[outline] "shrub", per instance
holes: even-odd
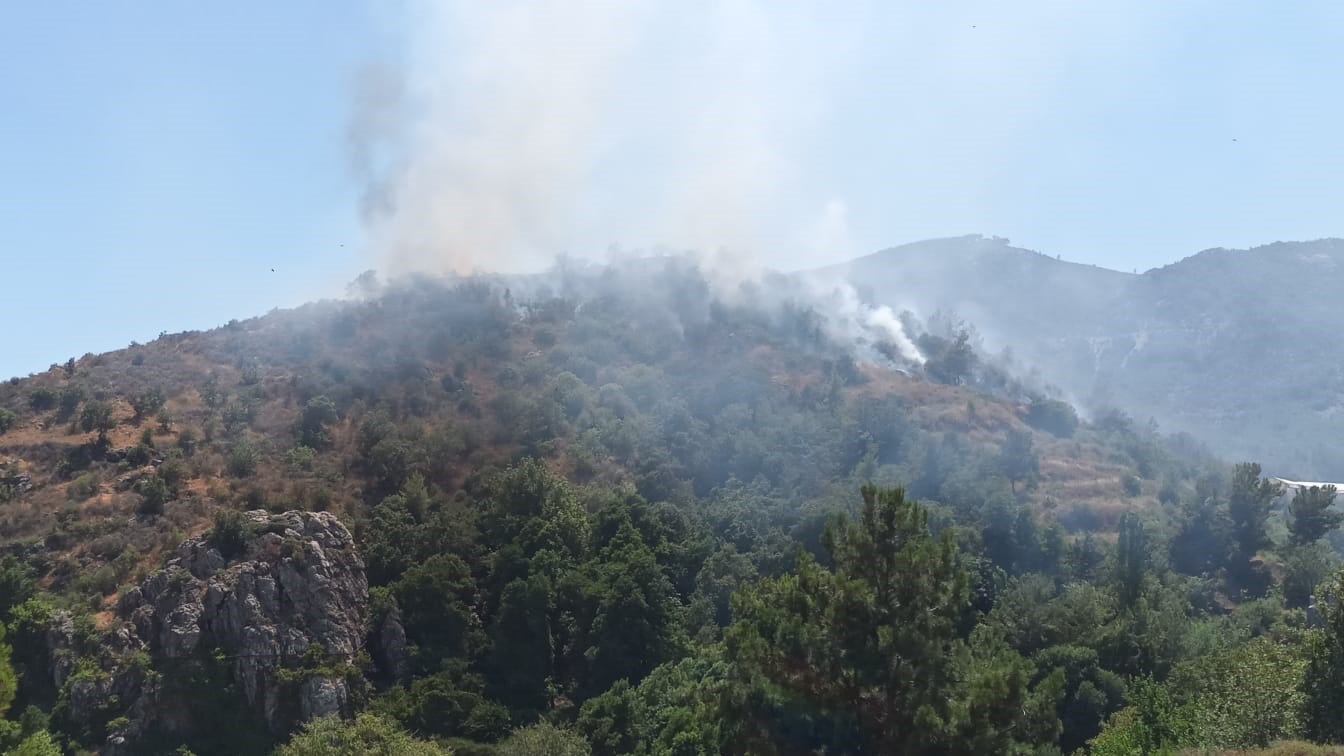
[[[495,748],[496,756],[589,756],[591,749],[587,741],[581,736],[572,731],[544,722],[515,730]]]
[[[195,449],[196,439],[196,434],[194,430],[189,427],[182,429],[179,433],[177,439],[177,446],[185,457],[191,457]]]
[[[29,397],[29,406],[35,411],[44,411],[52,409],[56,406],[58,399],[56,392],[49,388],[41,387],[34,390]]]
[[[361,713],[350,723],[335,717],[320,717],[309,722],[292,740],[275,751],[275,756],[362,756],[366,754],[397,754],[407,756],[447,756],[452,752],[429,741],[418,740],[403,730],[394,722],[369,713]]]
[[[85,432],[97,430],[101,436],[116,426],[112,414],[112,410],[109,404],[100,400],[93,400],[86,404],[80,416],[79,425]]]
[[[152,449],[143,443],[141,443],[127,450],[125,459],[127,463],[135,467],[142,467],[148,464],[152,459]]]
[[[1073,407],[1066,402],[1040,397],[1034,397],[1030,405],[1026,418],[1026,422],[1033,427],[1050,433],[1058,437],[1072,437],[1079,426],[1079,420]]]
[[[84,390],[78,386],[65,386],[59,393],[58,401],[59,409],[58,416],[62,419],[66,419],[74,415],[75,411],[86,397]]]
[[[286,464],[291,468],[295,470],[311,470],[316,460],[316,453],[314,449],[300,443],[286,452]]]
[[[17,415],[13,412],[5,408],[0,408],[0,434],[7,432],[15,423],[17,419]]]
[[[235,443],[229,452],[226,463],[227,471],[235,477],[242,478],[250,477],[255,471],[259,460],[259,453],[255,446],[245,440]]]
[[[170,494],[168,485],[159,475],[150,475],[142,478],[135,485],[134,489],[142,498],[137,510],[139,514],[147,516],[156,516],[162,514]]]
[[[155,413],[165,405],[165,398],[163,392],[157,388],[152,388],[129,397],[129,402],[134,412],[134,420],[137,424],[146,416]]]
[[[67,496],[71,499],[77,501],[82,501],[88,499],[97,492],[99,483],[97,477],[92,474],[84,474],[73,480],[67,488]]]
[[[327,425],[336,422],[338,415],[334,404],[327,396],[316,396],[309,400],[305,405],[296,424],[296,432],[302,445],[314,448],[324,448],[330,445],[332,439],[326,429]]]
[[[330,488],[323,486],[319,486],[310,490],[310,506],[313,511],[327,511],[330,507],[334,500],[334,496]]]
[[[231,559],[240,555],[244,552],[251,528],[251,523],[243,513],[233,510],[217,510],[213,516],[214,525],[206,539],[226,559]]]
[[[1123,481],[1123,489],[1126,496],[1131,497],[1139,496],[1141,493],[1141,488],[1142,480],[1136,475],[1127,475]]]

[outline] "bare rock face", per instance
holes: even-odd
[[[349,714],[356,659],[364,641],[369,587],[350,532],[330,513],[289,511],[278,516],[254,510],[245,514],[241,554],[225,556],[206,537],[184,541],[171,561],[122,597],[117,613],[122,622],[104,635],[116,639],[107,653],[125,662],[137,651],[151,660],[192,659],[208,652],[228,660],[233,679],[249,705],[278,733],[299,721],[328,714]],[[134,745],[134,738],[156,723],[155,712],[173,708],[153,704],[158,689],[127,676],[128,664],[107,663],[112,672],[97,678],[108,691],[90,691],[87,698],[94,701],[107,692],[132,703],[126,714],[132,725],[110,735],[103,752],[116,753]],[[53,649],[61,648],[59,625],[49,640]],[[71,672],[53,669],[53,677],[62,684]]]

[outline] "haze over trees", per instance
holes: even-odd
[[[1068,261],[1018,247],[999,237],[967,236],[917,242],[874,253],[827,271],[850,279],[872,301],[925,314],[942,311],[979,327],[987,351],[999,355],[1007,348],[1021,370],[1036,370],[1091,414],[1119,406],[1139,418],[1155,417],[1168,431],[1190,432],[1227,458],[1256,460],[1285,477],[1300,480],[1344,480],[1344,455],[1336,441],[1340,387],[1332,372],[1344,347],[1337,324],[1344,316],[1337,293],[1344,282],[1344,239],[1273,243],[1247,250],[1212,248],[1160,268],[1132,274]],[[1292,307],[1271,293],[1277,285],[1291,287]],[[1292,367],[1250,369],[1251,365]]]
[[[1057,393],[1004,367],[968,325],[906,317],[905,328],[931,359],[924,366],[844,330],[785,281],[720,296],[692,263],[672,257],[539,279],[410,280],[358,301],[320,304],[96,356],[0,388],[0,406],[14,417],[0,444],[1,748],[35,753],[131,745],[144,753],[427,753],[491,754],[890,753],[1124,753],[1261,747],[1283,739],[1344,740],[1330,713],[1344,681],[1333,490],[1308,488],[1289,496],[1255,463],[1231,464],[1116,410],[1083,417]],[[257,588],[251,638],[284,628],[319,639],[301,649],[239,653],[220,602],[262,585],[277,574],[280,603],[320,595],[340,598],[270,612]],[[358,628],[349,654],[330,641],[330,628]],[[272,708],[248,699],[248,685],[268,691]],[[190,654],[172,651],[186,636],[198,639]],[[328,717],[303,712],[335,700]]]

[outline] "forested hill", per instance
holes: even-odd
[[[533,279],[414,280],[383,288],[365,277],[360,295],[77,359],[0,387],[0,610],[7,632],[0,667],[0,746],[128,753],[330,753],[333,741],[385,752],[482,754],[1075,752],[1131,753],[1134,746],[1240,748],[1287,737],[1339,738],[1344,726],[1330,705],[1344,671],[1344,619],[1325,632],[1309,629],[1305,609],[1333,564],[1331,492],[1307,493],[1289,508],[1255,464],[1222,465],[1187,437],[1166,437],[1116,411],[1082,423],[1068,404],[1030,389],[945,322],[905,320],[924,361],[902,356],[901,345],[851,337],[834,314],[781,277],[724,291],[688,261],[669,257],[603,268],[565,267]]]
[[[976,327],[993,350],[1009,347],[1022,365],[1034,367],[1086,409],[1120,408],[1139,418],[1155,417],[1166,430],[1190,432],[1227,457],[1260,459],[1275,474],[1332,480],[1344,478],[1344,454],[1336,442],[1337,417],[1344,404],[1344,337],[1337,326],[1344,318],[1344,239],[1278,243],[1248,250],[1211,249],[1161,268],[1134,275],[1071,263],[1008,245],[1006,241],[974,236],[915,243],[858,259],[844,269],[873,301],[913,309],[925,318],[937,310],[954,313]]]

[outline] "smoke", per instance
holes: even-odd
[[[612,83],[647,3],[608,0],[578,2],[414,3],[407,7],[405,57],[396,68],[386,62],[369,69],[357,83],[350,128],[350,149],[356,177],[364,183],[364,207],[370,242],[381,266],[393,272],[468,272],[533,267],[571,242],[569,231],[588,184]]]
[[[355,80],[348,149],[353,175],[363,188],[362,212],[376,263],[385,273],[536,272],[561,253],[612,260],[655,252],[690,253],[723,293],[763,276],[766,261],[838,262],[854,255],[846,200],[809,184],[804,150],[859,21],[831,10],[740,0],[672,7],[647,0],[465,0],[444,3],[411,2],[395,22],[405,35],[401,59],[370,64]],[[895,345],[908,360],[919,358],[891,309],[867,307],[848,285],[836,279],[810,288],[830,305],[852,336]]]
[[[405,36],[400,59],[372,64],[356,78],[349,130],[349,154],[354,177],[361,183],[368,240],[380,267],[390,272],[536,271],[560,251],[598,257],[606,248],[695,250],[725,272],[747,275],[768,259],[813,260],[809,229],[833,209],[806,182],[802,147],[818,116],[848,33],[844,15],[747,0],[671,6],[646,0],[512,0],[490,2],[411,2],[394,21]]]

